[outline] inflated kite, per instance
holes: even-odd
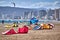
[[[41,24],[40,27],[41,25],[41,29],[51,29],[55,26],[52,24]]]
[[[34,17],[30,20],[30,24],[37,24],[38,23],[38,19]]]

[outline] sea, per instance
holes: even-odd
[[[4,20],[4,23],[9,23],[18,22],[23,23],[21,22],[29,23],[30,21],[30,19],[4,19],[0,19],[0,23],[2,23],[2,20]],[[39,22],[41,23],[53,21],[51,20],[41,20],[40,18]]]

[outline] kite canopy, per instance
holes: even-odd
[[[32,19],[31,17],[30,24],[36,24],[38,21],[38,19],[34,17]]]
[[[32,29],[36,30],[39,30],[41,27],[37,25],[38,26],[36,26]]]
[[[18,29],[18,33],[21,34],[28,33],[28,27],[26,26],[23,27]]]
[[[8,30],[4,32],[1,33],[7,35],[16,34],[15,30],[13,29],[9,29],[11,30]]]

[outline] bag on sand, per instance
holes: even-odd
[[[28,33],[28,27],[26,26],[23,27],[18,29],[18,33],[25,34],[23,33]]]

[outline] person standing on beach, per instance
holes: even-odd
[[[2,20],[2,24],[4,24],[4,20]]]

